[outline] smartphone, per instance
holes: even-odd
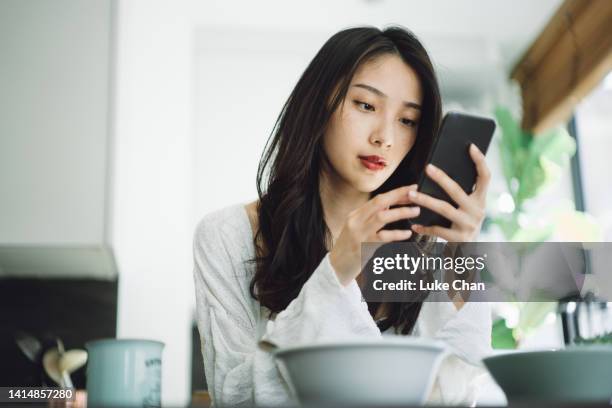
[[[471,143],[475,144],[483,154],[486,154],[496,126],[494,120],[486,117],[475,116],[457,112],[448,112],[444,117],[439,131],[430,151],[426,163],[431,163],[442,170],[460,185],[463,190],[468,194],[472,192],[477,176],[476,168],[468,150]],[[448,228],[452,222],[442,216],[422,206],[418,217],[399,221],[386,225],[384,229],[410,229],[411,224],[419,224],[427,226],[436,225]],[[418,178],[418,191],[448,202],[457,208],[457,205],[440,186],[426,175],[424,169]]]

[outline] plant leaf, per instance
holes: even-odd
[[[557,302],[526,302],[521,306],[519,321],[517,327],[522,333],[527,334],[541,325],[548,314],[556,309]]]
[[[549,224],[541,227],[533,227],[519,228],[516,232],[511,238],[511,242],[542,242],[548,239],[551,235],[554,230],[553,226]]]
[[[492,343],[492,348],[497,349],[514,349],[517,347],[517,343],[513,335],[512,329],[507,326],[505,319],[499,319],[493,322],[491,339]]]

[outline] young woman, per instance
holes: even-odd
[[[426,51],[414,35],[398,26],[383,30],[365,27],[344,30],[331,37],[312,60],[284,105],[261,160],[257,176],[259,199],[247,205],[239,204],[206,215],[198,226],[194,238],[195,278],[197,313],[207,385],[215,405],[287,405],[293,401],[285,379],[280,373],[271,355],[258,345],[262,341],[282,347],[363,336],[372,337],[396,333],[424,336],[444,340],[455,353],[444,361],[440,369],[429,401],[448,403],[470,402],[474,395],[475,377],[483,372],[478,360],[490,350],[491,318],[487,303],[439,302],[370,304],[360,301],[360,243],[441,238],[450,242],[472,241],[478,234],[483,220],[489,172],[482,153],[472,146],[470,153],[479,174],[474,191],[468,195],[442,170],[430,167],[425,170],[458,204],[458,208],[416,191],[416,185],[399,179],[398,174],[419,174],[440,121],[441,103],[436,76]],[[413,230],[382,230],[384,224],[417,216],[420,206],[432,209],[452,221],[451,228],[413,226]]]

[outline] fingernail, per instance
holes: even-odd
[[[430,172],[434,172],[438,170],[438,168],[432,164],[428,164],[427,167],[427,168]]]
[[[417,216],[420,212],[420,207],[413,207],[414,208],[414,212]]]
[[[479,151],[479,150],[474,143],[471,143],[470,148],[474,153],[478,153]]]
[[[413,224],[412,227],[414,231],[419,232],[421,229],[421,225],[417,224]]]
[[[410,196],[408,197],[415,198],[417,195],[416,191],[412,190],[410,191],[409,191],[408,195]]]

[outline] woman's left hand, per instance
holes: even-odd
[[[442,170],[430,164],[426,168],[426,174],[434,181],[439,184],[458,206],[458,208],[447,202],[420,192],[413,191],[409,193],[412,202],[419,206],[425,207],[443,216],[452,222],[450,229],[439,226],[424,226],[415,224],[411,227],[416,233],[428,235],[437,236],[449,242],[472,242],[478,235],[485,217],[486,195],[490,179],[490,171],[485,161],[485,156],[473,143],[469,150],[470,155],[476,166],[477,174],[476,184],[473,192],[468,195],[459,185]]]

